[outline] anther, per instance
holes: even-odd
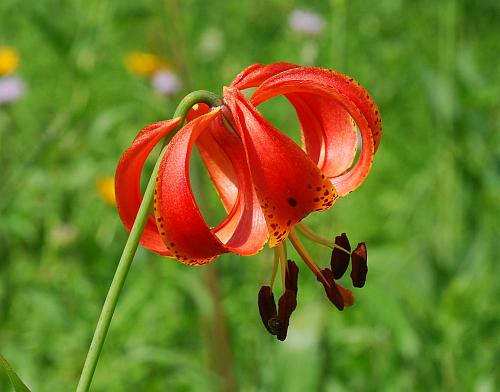
[[[345,232],[340,235],[335,237],[335,246],[332,251],[331,258],[331,267],[333,274],[334,279],[339,279],[343,276],[347,269],[349,264],[351,247],[348,239]]]
[[[286,339],[290,316],[295,309],[297,304],[296,296],[296,292],[287,289],[284,294],[280,297],[278,307],[278,323],[277,336],[278,340],[283,341]]]
[[[260,290],[259,289],[258,300],[259,312],[263,323],[266,329],[273,335],[277,335],[277,329],[273,326],[275,325],[272,321],[273,319],[276,320],[277,314],[276,304],[274,298],[271,287],[269,286],[262,286]]]
[[[368,271],[367,264],[367,253],[366,246],[364,242],[358,244],[356,248],[352,253],[351,257],[352,263],[352,269],[350,274],[352,281],[354,287],[360,288],[364,286],[366,280],[366,276]]]
[[[320,281],[323,285],[328,298],[339,310],[344,310],[344,300],[342,295],[334,280],[333,276],[333,272],[329,269],[322,269],[322,273],[326,280],[326,285],[323,280],[318,277],[318,281]]]

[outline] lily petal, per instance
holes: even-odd
[[[270,235],[269,246],[273,247],[283,241],[291,230],[292,226],[313,211],[321,211],[330,207],[337,199],[338,195],[333,185],[301,148],[287,136],[275,129],[244,97],[236,88],[226,88],[224,92],[224,99],[235,127],[243,142],[254,185],[265,217]]]
[[[356,154],[358,138],[356,126],[348,112],[337,102],[311,94],[297,93],[285,95],[295,108],[301,127],[304,147],[309,156],[328,177],[335,177],[343,173],[351,167]]]
[[[333,177],[341,174],[350,168],[356,154],[357,142],[357,131],[351,117],[342,106],[328,99],[323,99],[314,95],[301,93],[303,94],[287,94],[286,97],[296,109],[301,126],[304,148],[310,157],[327,176]],[[263,82],[279,73],[299,66],[289,63],[280,62],[265,65],[261,64],[255,64],[248,67],[237,76],[231,85],[241,90],[247,88],[260,86]]]
[[[216,124],[214,120],[209,126],[206,132],[201,133],[196,142],[199,152],[219,195],[226,211],[230,211],[236,202],[238,191],[237,175],[230,159],[227,154],[227,150],[232,150],[225,143],[239,144],[233,140],[226,131],[220,130],[224,126],[221,124]],[[237,164],[241,159],[236,161]],[[220,117],[218,122],[221,121]]]
[[[257,105],[275,96],[280,95],[292,96],[293,103],[300,105],[293,96],[298,95],[303,102],[307,102],[311,113],[307,114],[304,104],[298,110],[304,134],[308,133],[312,123],[315,127],[322,126],[325,134],[334,136],[322,139],[326,144],[322,147],[315,147],[325,149],[325,159],[323,163],[340,195],[346,195],[359,186],[364,180],[370,169],[374,154],[379,144],[381,136],[381,122],[378,108],[366,90],[351,78],[334,71],[310,67],[291,68],[267,79],[259,86],[250,100],[253,105]],[[341,169],[346,168],[350,157],[353,153],[353,132],[346,124],[349,115],[360,129],[362,141],[362,149],[359,159],[354,166],[344,173],[339,173]],[[339,108],[335,112],[337,117],[341,115],[341,127],[337,126],[335,121],[328,120],[325,105],[334,105]],[[329,165],[326,153],[331,150],[334,161],[341,157],[340,161]],[[319,143],[320,138],[316,137],[311,143]],[[317,163],[322,164],[321,160],[316,152]],[[311,100],[311,94],[317,97],[316,101]],[[339,139],[345,139],[347,143],[339,143]],[[332,145],[326,146],[327,142]]]
[[[284,62],[275,62],[277,63],[265,64],[254,64],[248,67],[238,74],[230,86],[241,90],[249,88],[257,87],[268,78],[286,70],[298,67],[297,65]]]
[[[140,182],[141,174],[145,161],[157,143],[166,135],[180,124],[181,118],[158,122],[145,127],[136,137],[129,148],[125,151],[120,160],[117,167],[115,177],[115,189],[117,208],[121,219],[125,227],[130,231],[134,222],[142,200],[142,196],[140,188]],[[159,234],[153,215],[151,214],[148,219],[140,241],[141,245],[161,255],[168,256],[172,255],[165,246]]]
[[[257,201],[254,201],[249,175],[245,172],[246,165],[238,166],[238,162],[244,162],[241,155],[243,151],[241,141],[237,150],[238,139],[223,128],[220,109],[216,109],[193,120],[183,127],[171,141],[162,160],[156,185],[155,214],[161,237],[174,256],[186,264],[195,265],[207,263],[219,255],[230,251],[239,254],[253,254],[262,248],[267,238],[265,223]],[[214,129],[213,140],[223,146],[227,156],[226,164],[231,163],[237,176],[238,194],[229,215],[215,228],[209,228],[197,205],[190,185],[189,168],[190,155],[195,144],[203,133]]]
[[[217,236],[227,246],[230,251],[240,255],[252,255],[261,250],[268,238],[266,223],[259,201],[251,180],[250,170],[245,159],[245,153],[242,141],[236,134],[229,132],[224,124],[222,116],[218,116],[209,126],[208,132],[204,132],[197,141],[197,145],[214,184],[222,200],[229,200],[224,203],[230,215],[214,229]],[[208,150],[207,139],[211,139],[211,146]]]

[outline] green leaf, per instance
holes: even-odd
[[[30,392],[29,388],[28,388],[18,376],[4,357],[0,354],[0,363],[7,374],[14,388],[15,392]]]

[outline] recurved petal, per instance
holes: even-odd
[[[235,204],[238,194],[238,181],[236,171],[232,162],[228,154],[232,149],[228,148],[228,144],[234,144],[236,149],[238,142],[234,140],[228,132],[220,129],[224,126],[218,123],[223,120],[220,118],[211,122],[206,131],[200,134],[197,140],[196,145],[213,183],[227,212],[229,212]],[[234,156],[234,153],[231,157],[238,168],[246,170],[239,165],[241,161],[241,157]],[[241,152],[244,154],[243,148]]]
[[[378,147],[381,136],[381,123],[379,111],[375,103],[365,89],[352,79],[338,72],[312,67],[301,67],[283,71],[265,80],[257,89],[251,99],[252,104],[257,105],[275,96],[283,94],[291,98],[293,102],[298,108],[299,116],[304,133],[318,134],[318,128],[323,133],[323,137],[314,136],[310,139],[308,150],[313,152],[313,159],[327,171],[340,195],[344,195],[352,191],[363,182],[371,167],[373,156]],[[354,137],[353,129],[348,126],[349,116],[353,119],[360,131],[362,142],[362,150],[359,158],[353,167],[349,168],[349,162],[354,153]],[[338,107],[336,113],[343,118],[341,122],[342,126],[337,126],[335,121],[328,121],[328,114],[332,107]],[[309,113],[304,104],[297,103],[297,96],[308,103]],[[322,143],[322,146],[312,146],[313,143]],[[312,100],[311,95],[316,96],[318,100]],[[320,157],[323,150],[324,158]],[[344,173],[341,169],[348,169]]]
[[[284,62],[275,62],[277,63],[265,64],[254,64],[246,68],[239,74],[237,76],[232,83],[231,86],[241,90],[249,88],[258,87],[262,82],[270,77],[286,70],[298,67],[297,65]]]
[[[204,103],[197,103],[191,107],[186,116],[186,121],[189,122],[202,115],[208,113],[210,110],[210,106]]]
[[[141,173],[146,159],[157,143],[166,135],[180,124],[181,119],[177,118],[152,124],[144,128],[136,137],[129,148],[125,151],[120,160],[117,167],[115,177],[115,190],[117,207],[121,219],[125,227],[130,231],[134,222],[142,200],[142,194],[140,188],[140,183]],[[141,245],[159,254],[166,256],[171,255],[165,246],[159,234],[153,215],[151,214],[148,219],[140,241]]]
[[[356,153],[357,141],[357,131],[350,116],[341,106],[330,100],[321,98],[311,94],[286,94],[289,100],[295,108],[301,124],[304,147],[310,157],[327,176],[331,177],[339,175],[350,168]],[[289,69],[298,68],[295,64],[280,62],[265,65],[261,64],[255,64],[248,67],[237,76],[231,86],[242,89],[257,87],[269,78]]]
[[[239,91],[233,88],[226,88],[224,94],[224,99],[236,131],[240,135],[244,145],[248,164],[256,191],[267,223],[270,239],[269,245],[273,247],[285,239],[294,224],[298,222],[313,211],[319,211],[329,208],[336,200],[338,196],[334,187],[327,177],[322,173],[301,148],[294,143],[290,138],[273,127],[242,95]]]
[[[224,129],[221,122],[220,109],[218,108],[193,120],[183,127],[171,141],[162,160],[157,180],[155,199],[155,214],[161,237],[167,247],[177,259],[187,264],[204,264],[223,253],[231,251],[240,254],[254,254],[263,246],[267,238],[265,221],[253,191],[241,143],[238,138]],[[201,214],[192,191],[189,174],[190,156],[194,146],[204,132],[211,132],[215,142],[220,143],[225,154],[225,166],[232,163],[238,186],[238,193],[227,217],[216,228],[210,228]]]
[[[197,205],[191,188],[189,170],[191,152],[197,138],[201,132],[205,131],[208,125],[219,112],[219,110],[214,110],[186,124],[171,140],[162,159],[159,171],[155,190],[154,209],[157,224],[161,237],[167,248],[176,258],[187,264],[204,264],[221,254],[227,252],[226,247],[212,232],[202,215]]]
[[[226,219],[214,229],[216,235],[227,246],[230,251],[243,256],[256,254],[263,247],[268,238],[266,222],[255,191],[250,173],[245,157],[245,151],[241,139],[233,132],[228,130],[224,124],[222,116],[218,116],[209,126],[208,132],[203,133],[198,141],[198,147],[214,184],[229,213]],[[207,146],[205,136],[212,143],[210,151],[206,150]]]
[[[307,153],[327,177],[335,177],[342,174],[351,167],[356,154],[358,138],[355,124],[347,111],[335,101],[312,94],[299,93],[285,95],[295,108],[300,123],[304,147]]]

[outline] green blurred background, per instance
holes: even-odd
[[[95,182],[113,174],[119,157],[142,126],[171,116],[179,99],[190,90],[205,88],[219,93],[247,64],[287,61],[337,69],[355,78],[371,92],[381,109],[385,133],[371,173],[364,185],[325,214],[313,214],[308,222],[327,237],[346,231],[353,242],[367,240],[370,270],[366,287],[356,292],[357,304],[340,313],[327,301],[322,288],[301,262],[299,305],[292,317],[287,342],[277,342],[261,325],[256,303],[258,288],[269,280],[273,254],[268,249],[249,259],[224,255],[209,267],[190,268],[140,248],[123,291],[94,379],[94,391],[399,391],[403,390],[494,391],[500,389],[500,240],[500,68],[499,64],[500,4],[495,0],[470,1],[340,0],[310,2],[285,0],[220,1],[29,1],[3,0],[0,4],[0,45],[16,48],[21,60],[15,75],[23,80],[27,89],[21,100],[0,107],[0,351],[34,391],[74,390],[103,301],[127,236],[115,210],[100,197]],[[164,58],[183,83],[176,95],[158,94],[147,80],[127,70],[122,59],[132,51],[151,52]],[[323,18],[324,28],[318,34],[304,34],[289,27],[289,16],[297,9],[315,12]],[[296,120],[278,99],[264,109],[280,128],[297,129]],[[328,264],[329,250],[306,244],[319,264]],[[196,170],[195,185],[206,189],[207,175]],[[212,192],[202,203],[219,210]],[[7,379],[0,375],[0,390],[10,391]]]

